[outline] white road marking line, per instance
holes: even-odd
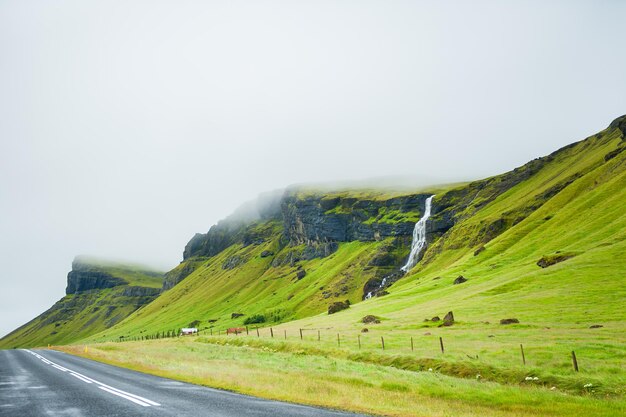
[[[151,405],[156,406],[160,406],[161,404],[137,395],[113,387],[100,382],[94,379],[77,372],[61,366],[51,361],[36,353],[26,349],[23,349],[26,351],[41,359],[41,360],[49,363],[53,367],[65,372],[69,371],[69,374],[87,383],[94,383],[98,385],[100,389],[121,397],[140,405],[147,407]]]
[[[89,384],[93,383],[92,382],[73,372],[70,372],[70,376],[71,375]]]
[[[149,403],[149,404],[157,406],[158,406],[162,405],[151,400],[145,398],[119,389],[100,382],[77,372],[73,371],[74,372],[82,377],[99,385],[118,392],[125,395],[135,398],[143,402]]]
[[[99,386],[99,388],[112,394],[119,396],[135,403],[141,405],[145,407],[149,407],[150,405],[141,401],[131,397],[115,391],[107,388],[103,386]]]

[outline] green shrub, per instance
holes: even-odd
[[[266,322],[266,318],[264,315],[260,314],[256,314],[249,317],[244,320],[244,325],[262,323]]]

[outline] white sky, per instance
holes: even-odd
[[[169,269],[180,261],[185,243],[258,193],[300,182],[336,181],[388,176],[412,176],[427,182],[473,179],[500,173],[603,129],[616,117],[626,112],[626,58],[623,32],[626,1],[317,1],[136,1],[66,1],[0,0],[0,319],[0,336],[36,316],[64,295],[66,276],[75,255],[86,254],[138,261]]]

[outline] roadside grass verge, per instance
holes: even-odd
[[[457,378],[438,372],[452,365],[433,361],[432,371],[412,369],[427,366],[428,362],[410,361],[400,356],[393,357],[371,354],[360,356],[351,351],[317,349],[296,343],[238,338],[198,337],[132,342],[92,344],[85,353],[83,345],[63,346],[56,349],[107,363],[178,380],[273,399],[377,415],[399,416],[621,416],[626,412],[626,403],[622,397],[598,398],[592,394],[572,395],[559,389],[552,390],[536,385],[527,384],[509,385],[491,381],[483,377]]]

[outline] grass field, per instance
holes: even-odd
[[[541,383],[521,381],[514,385],[495,382],[486,377],[456,378],[440,372],[434,360],[432,370],[412,371],[393,366],[393,362],[403,360],[401,356],[378,357],[373,354],[356,355],[348,349],[328,349],[315,347],[310,343],[261,340],[243,336],[206,337],[201,336],[136,342],[110,343],[90,345],[86,353],[82,345],[60,347],[63,351],[153,374],[198,384],[274,399],[387,416],[619,416],[626,412],[626,404],[622,398],[601,398],[591,387],[585,394],[573,395],[566,390],[545,388]]]

